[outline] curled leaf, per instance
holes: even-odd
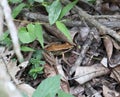
[[[110,61],[113,51],[113,44],[111,38],[108,36],[107,36],[103,39],[104,43],[104,44],[108,58]]]

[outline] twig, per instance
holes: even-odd
[[[3,32],[3,14],[1,6],[0,7],[0,36],[2,36]]]
[[[23,12],[25,13],[23,13],[25,17],[36,20],[39,20],[45,22],[49,22],[48,17],[48,16],[43,15],[39,13],[30,12],[26,11]],[[66,20],[62,22],[66,23],[64,24],[70,27],[77,26],[79,26],[83,23],[80,21],[74,21]]]
[[[73,74],[76,70],[76,68],[80,65],[81,65],[82,62],[85,57],[85,55],[89,48],[93,40],[93,37],[92,32],[89,32],[88,38],[86,40],[84,44],[81,49],[82,49],[76,61],[74,66],[71,68],[70,73]]]
[[[98,19],[108,18],[106,19],[113,18],[117,20],[112,21],[99,21],[100,23],[108,27],[113,28],[120,28],[120,21],[118,21],[118,20],[120,17],[120,15],[115,16],[105,15],[99,15],[101,16],[96,15],[92,17],[95,17],[93,18],[100,20]],[[48,16],[43,15],[40,13],[36,13],[32,12],[24,11],[24,13],[23,13],[25,17],[29,18],[30,19],[39,20],[45,22],[50,22],[48,20]],[[84,26],[84,24],[80,21],[66,20],[65,20],[62,22],[66,24],[65,25],[69,27],[80,26]],[[91,26],[93,25],[89,24],[87,25]]]
[[[93,15],[95,16],[91,16],[96,19],[105,18],[109,18],[120,19],[120,15]]]
[[[7,0],[1,0],[1,2],[0,2],[3,10],[4,16],[5,14],[5,19],[7,23],[8,29],[9,27],[10,35],[12,39],[14,50],[16,54],[19,61],[20,62],[24,61],[23,60],[23,57],[20,51],[20,46],[18,41],[17,30],[13,21],[13,19],[11,15],[11,10],[8,4]]]
[[[74,7],[76,8],[72,9],[77,12],[79,15],[79,16],[83,18],[91,24],[94,25],[98,30],[99,28],[99,31],[101,35],[106,34],[110,35],[111,36],[116,39],[116,40],[120,42],[120,35],[116,33],[117,32],[113,30],[109,28],[108,28],[100,23],[96,20],[90,15],[88,14],[80,8],[77,6]],[[71,2],[69,0],[65,0],[63,1],[67,4]]]
[[[101,93],[95,90],[90,83],[86,83],[86,87],[87,89],[86,90],[88,95],[90,95],[92,97],[102,97]]]

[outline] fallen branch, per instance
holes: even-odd
[[[105,15],[99,15],[101,16],[96,15],[94,16],[92,16],[96,19],[102,24],[108,27],[113,28],[120,28],[120,21],[118,20],[120,17],[120,15],[115,16]],[[47,22],[49,22],[48,18],[49,17],[41,14],[42,13],[37,13],[26,11],[22,11],[25,13],[23,13],[25,17],[29,18],[27,19],[32,19],[41,21],[49,23]],[[65,25],[69,27],[80,26],[85,26],[83,25],[85,24],[80,21],[66,20],[64,21],[63,21]],[[109,19],[110,18],[117,19],[113,21],[99,21],[99,19],[103,19],[105,18]],[[87,24],[90,26],[91,26],[91,24]]]
[[[43,15],[39,13],[37,13],[26,11],[22,11],[25,13],[23,13],[25,17],[29,18],[30,19],[39,20],[45,22],[49,23],[47,22],[49,22],[48,17],[48,16]],[[62,22],[66,23],[64,24],[70,27],[77,26],[83,25],[82,24],[82,22],[80,21],[74,21],[66,20]]]
[[[91,17],[94,17],[96,19],[105,18],[109,18],[120,19],[120,15],[95,15]]]

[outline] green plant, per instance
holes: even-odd
[[[42,74],[43,73],[43,69],[44,67],[45,61],[42,61],[42,51],[40,50],[35,50],[29,47],[25,46],[25,45],[30,43],[36,40],[40,43],[41,47],[44,48],[44,42],[42,30],[42,26],[38,23],[30,23],[25,27],[21,27],[18,31],[18,36],[22,46],[21,45],[21,50],[26,52],[27,51],[34,51],[34,53],[31,59],[30,60],[31,68],[29,72],[30,76],[31,76],[35,79],[37,78],[38,74]],[[62,19],[75,5],[78,1],[78,0],[73,1],[75,2],[70,3],[64,7],[62,5],[60,1],[61,0],[53,0],[53,2],[49,2],[49,0],[28,0],[29,3],[32,4],[35,2],[43,3],[42,4],[44,7],[45,5],[46,10],[48,13],[49,22],[51,25],[56,24],[56,27],[67,37],[69,41],[72,41],[71,35],[70,35],[69,31],[65,25],[63,24]],[[73,96],[64,92],[60,89],[60,77],[59,75],[57,76],[51,77],[44,80],[38,87],[33,94],[33,96],[31,97],[55,97],[57,93],[58,95],[58,97],[73,97]],[[12,14],[13,18],[16,18],[25,6],[26,7],[30,5],[28,5],[23,3],[23,0],[9,0],[10,3],[14,3],[16,5],[13,10]],[[8,33],[5,33],[2,37],[0,41],[5,42],[3,43],[8,44],[7,40],[8,41],[11,41]],[[27,97],[25,94],[24,97]]]
[[[42,26],[38,23],[33,24],[31,23],[26,26],[28,27],[21,27],[18,32],[19,32],[18,35],[18,36],[20,40],[23,44],[27,44],[32,42],[36,40],[38,40],[42,48],[44,48],[44,42],[42,30]],[[31,52],[31,49],[30,50]]]
[[[18,15],[26,5],[27,4],[21,3],[13,9],[12,14],[13,18],[16,18]]]
[[[58,97],[75,97],[71,95],[62,91],[60,88],[60,75],[56,75],[56,76],[48,78],[41,82],[41,83],[37,88],[33,94],[32,97],[55,97],[56,94],[58,94]]]
[[[49,14],[48,18],[49,16],[49,21],[51,25],[55,23],[59,17],[62,10],[62,6],[60,2],[58,1],[60,0],[56,0],[50,5],[46,6],[46,9]]]
[[[0,45],[6,45],[8,48],[12,43],[12,42],[9,36],[9,32],[7,30],[5,33],[4,32],[2,36],[0,36]]]
[[[68,29],[67,28],[62,22],[58,21],[56,23],[57,28],[62,32],[64,33],[64,34],[68,39],[68,40],[72,42],[72,38]]]
[[[29,72],[30,76],[32,76],[35,80],[37,78],[38,74],[42,74],[43,73],[43,69],[44,67],[45,61],[40,60],[42,59],[42,50],[36,50],[34,54],[33,55],[33,56],[30,60],[30,64],[32,64],[32,67]]]
[[[24,0],[7,0],[11,3],[20,3]]]
[[[56,0],[49,4],[50,3],[45,3],[48,1],[46,0],[34,0],[37,2],[42,3],[43,7],[44,5],[48,13],[49,22],[51,25],[55,23],[56,23],[57,28],[67,37],[69,41],[72,41],[72,39],[69,31],[65,25],[63,24],[61,20],[62,20],[63,16],[65,16],[75,5],[78,1],[78,0],[73,1],[75,2],[70,3],[64,7],[62,9],[62,5],[60,1],[61,0]]]

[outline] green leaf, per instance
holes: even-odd
[[[37,38],[37,39],[41,45],[42,48],[44,48],[44,40],[43,36],[42,27],[39,23],[35,23],[35,27],[36,31],[35,29],[35,34]]]
[[[14,8],[12,14],[13,18],[17,18],[15,17],[20,13],[23,8],[24,6],[25,8],[25,4],[23,3],[20,4]]]
[[[37,88],[35,92],[34,92],[32,97],[55,97],[55,95],[58,91],[60,87],[60,75],[59,75],[52,77],[48,78],[41,82],[41,83]]]
[[[45,63],[45,61],[41,61],[40,59],[31,58],[30,60],[31,64],[36,65],[34,66],[39,67],[39,65],[44,65]]]
[[[55,0],[57,1],[54,1],[51,5],[46,7],[47,12],[49,13],[49,21],[51,25],[55,23],[57,19],[58,19],[62,9],[62,6],[59,0]]]
[[[34,32],[35,32],[35,28],[33,24],[29,24],[27,25],[27,30],[26,27],[22,27],[19,29],[18,37],[19,37],[20,41],[23,43],[30,43],[30,42],[33,42],[36,39],[36,36]],[[27,31],[28,30],[28,31]]]
[[[58,95],[58,97],[75,97],[70,94],[66,93],[61,90],[59,90]]]
[[[19,3],[23,1],[21,0],[9,0],[9,2],[14,3]]]
[[[34,5],[33,4],[35,0],[28,0],[28,2],[30,5]]]
[[[44,2],[44,0],[33,0],[40,3]]]
[[[0,42],[0,44],[5,45],[8,47],[10,47],[11,44],[12,46],[12,42],[10,38],[8,37],[5,38],[5,39]]]
[[[33,41],[29,33],[28,31],[27,33],[27,29],[25,27],[21,27],[18,32],[18,36],[21,42],[24,43],[28,43],[33,42]]]
[[[31,51],[36,51],[34,49],[26,46],[21,46],[21,51],[26,51],[24,52]]]
[[[68,29],[67,28],[62,22],[58,21],[56,23],[57,28],[66,36],[68,40],[72,42],[72,38]]]
[[[33,53],[33,58],[35,58],[39,60],[43,58],[42,54],[43,52],[43,50],[36,50],[34,54]]]
[[[66,14],[75,6],[78,1],[79,0],[75,0],[75,1],[70,3],[63,8],[60,15],[59,19],[61,19],[64,15],[65,17],[65,13]]]
[[[8,36],[9,34],[7,30],[6,32],[1,35],[0,37],[0,41],[1,41],[5,40]]]
[[[31,23],[27,25],[27,29],[32,40],[35,40],[36,38],[35,30],[36,31],[35,25],[34,25]]]
[[[39,67],[31,69],[29,73],[33,74],[34,73],[40,73],[41,72],[42,74],[43,67]]]

